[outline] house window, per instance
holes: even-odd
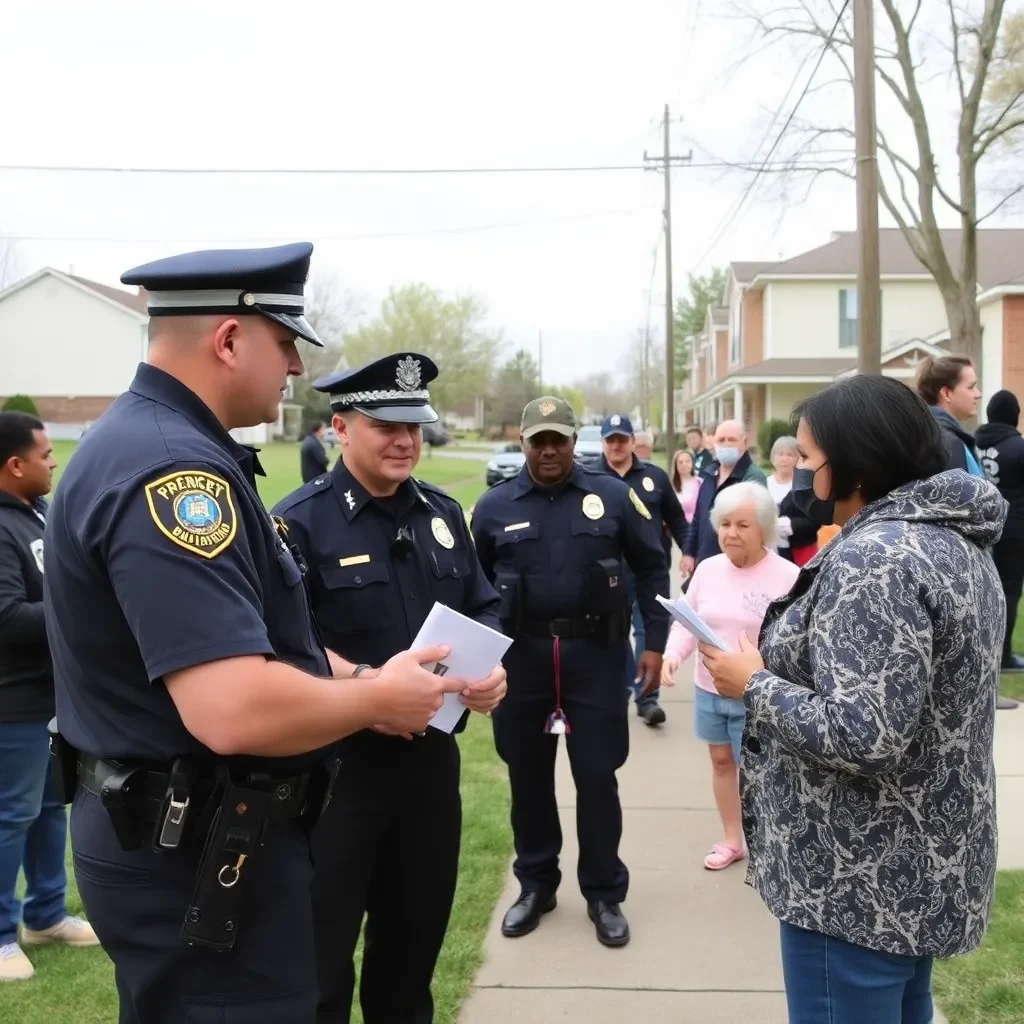
[[[857,347],[858,328],[857,323],[858,311],[856,287],[839,289],[839,348],[853,348]]]

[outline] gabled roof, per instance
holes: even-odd
[[[44,267],[0,292],[0,301],[47,276],[54,277],[73,288],[89,293],[103,302],[114,306],[123,312],[129,313],[136,319],[144,323],[148,319],[147,308],[147,298],[145,293],[132,293],[73,275],[69,275],[50,267]]]
[[[731,263],[736,280],[744,284],[755,283],[758,278],[838,276],[853,276],[857,274],[859,252],[856,232],[836,232],[829,242],[786,260],[770,263]],[[1008,228],[978,229],[977,235],[979,287],[989,289],[1009,282],[1024,281],[1024,229]],[[879,234],[879,258],[880,272],[883,277],[916,276],[928,279],[929,273],[916,257],[899,229],[880,229]],[[940,233],[944,249],[954,268],[959,264],[962,233],[960,229],[942,229]]]
[[[71,279],[104,296],[122,304],[142,314],[147,314],[147,306],[148,298],[144,291],[134,293],[118,288],[99,283],[77,275],[67,275]]]

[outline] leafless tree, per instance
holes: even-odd
[[[1001,173],[1000,144],[1024,125],[1024,76],[1004,75],[998,97],[986,86],[1014,56],[1002,47],[1000,32],[1006,0],[877,0],[875,30],[880,200],[918,260],[934,278],[946,308],[952,350],[971,357],[980,369],[981,331],[977,299],[978,272],[977,227],[1023,192],[1018,173],[1010,183]],[[735,0],[734,7],[753,23],[766,44],[785,44],[805,59],[825,51],[826,61],[774,157],[771,173],[787,178],[809,175],[808,191],[820,176],[831,172],[854,178],[852,18],[843,0]],[[939,221],[951,210],[960,222],[960,245],[944,244]],[[941,99],[925,101],[943,87],[954,89],[953,111]],[[938,153],[947,146],[956,158],[944,167]]]

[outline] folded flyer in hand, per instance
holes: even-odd
[[[513,642],[510,638],[436,601],[412,643],[412,649],[443,644],[451,649],[445,661],[422,666],[428,671],[460,678],[470,683],[483,679],[493,671]],[[457,693],[446,693],[441,707],[429,723],[431,727],[449,733],[453,730],[467,709]]]
[[[668,610],[672,617],[700,641],[724,651],[729,651],[729,647],[720,639],[689,605],[682,596],[675,600],[669,600],[657,594],[657,601]]]

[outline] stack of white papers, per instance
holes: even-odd
[[[669,600],[657,594],[658,602],[668,610],[672,617],[700,641],[724,651],[728,651],[729,647],[720,639],[688,604],[682,595],[674,600]]]
[[[435,603],[412,643],[412,649],[444,644],[450,648],[450,653],[443,663],[424,664],[426,670],[456,677],[471,683],[486,678],[495,668],[513,642],[511,638],[441,604]],[[460,693],[445,693],[441,707],[428,724],[432,727],[448,734],[453,730],[467,709],[460,699]]]

